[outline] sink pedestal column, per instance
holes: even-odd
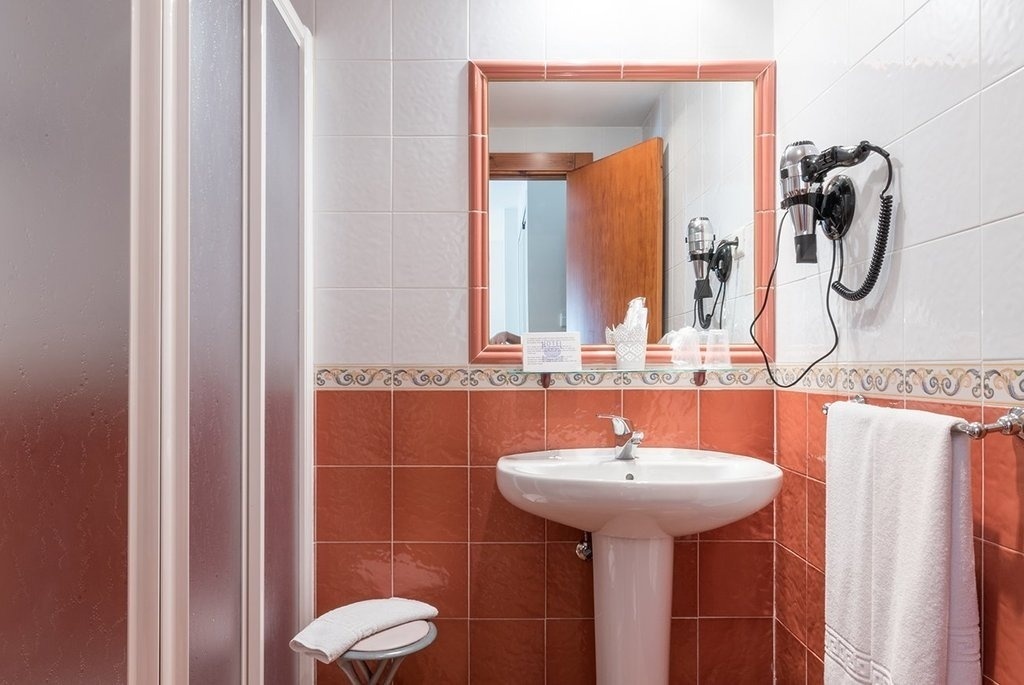
[[[673,537],[642,539],[613,537],[594,533],[593,539],[596,657],[597,685],[629,685],[637,682],[646,685],[669,685],[669,653],[672,595]]]

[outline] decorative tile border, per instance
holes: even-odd
[[[1000,405],[1024,405],[1024,362],[1006,362],[990,366],[935,363],[927,366],[902,367],[891,365],[852,367],[827,366],[814,369],[795,386],[795,390],[937,400]],[[437,368],[350,368],[322,367],[315,371],[315,386],[319,389],[373,390],[378,389],[413,390],[491,390],[542,389],[541,374],[503,367]],[[549,387],[557,389],[646,388],[713,390],[735,388],[773,388],[772,384],[764,367],[751,365],[725,370],[708,370],[704,386],[695,386],[692,372],[672,369],[650,369],[636,372],[606,370],[551,374]],[[792,383],[804,369],[798,366],[782,366],[772,369],[780,383]]]
[[[987,366],[979,364],[973,365],[940,362],[906,367],[888,365],[829,368],[813,371],[798,385],[798,389],[847,394],[865,394],[885,397],[944,400],[965,403],[982,403],[996,405],[1011,405],[1024,403],[1024,362],[1008,362]],[[803,370],[798,367],[781,367],[775,370],[776,376],[784,382],[793,380]]]
[[[420,390],[468,389],[483,390],[542,389],[542,374],[502,367],[444,368],[353,368],[319,367],[315,373],[315,386],[319,389],[371,389]],[[696,389],[692,372],[665,368],[641,371],[591,370],[581,372],[551,373],[549,387],[561,389],[636,388]],[[763,367],[750,366],[721,370],[709,370],[706,374],[706,384],[701,389],[750,388],[770,388],[771,384]]]

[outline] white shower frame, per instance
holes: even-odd
[[[189,587],[188,394],[189,208],[188,185],[189,99],[188,0],[132,0],[130,277],[129,466],[127,683],[135,685],[188,682]],[[266,10],[270,2],[279,11],[301,50],[303,65],[302,142],[302,303],[301,364],[299,534],[298,580],[300,625],[313,618],[313,557],[312,210],[312,142],[313,68],[312,37],[288,0],[245,0],[244,55],[243,181],[246,278],[242,286],[246,299],[243,352],[246,367],[243,458],[242,631],[243,682],[255,685],[263,681],[263,465],[264,239],[265,99],[263,94]],[[301,660],[300,683],[313,682],[313,663]]]

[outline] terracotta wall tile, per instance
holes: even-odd
[[[621,390],[550,390],[547,395],[547,448],[552,449],[582,447],[614,446],[615,438],[608,419],[598,418],[599,413],[622,415]]]
[[[567,685],[593,685],[596,679],[595,641],[593,620],[583,619],[558,619],[546,621],[546,682],[550,684]]]
[[[820,570],[824,570],[825,556],[825,484],[815,480],[807,478],[807,561]]]
[[[766,541],[774,539],[775,506],[774,502],[752,514],[731,524],[698,534],[701,540],[753,540]]]
[[[808,415],[807,432],[807,471],[808,475],[820,481],[825,481],[826,417],[820,410],[824,404],[840,400],[839,396],[835,394],[808,393],[807,398]]]
[[[495,469],[486,467],[472,467],[470,471],[470,484],[469,539],[474,542],[543,542],[545,538],[545,519],[528,513],[512,505],[502,496],[497,487]]]
[[[825,576],[823,572],[808,566],[806,578],[807,587],[806,592],[806,609],[807,623],[805,639],[805,643],[814,655],[820,658],[824,658],[825,620]]]
[[[672,685],[698,685],[698,620],[690,618],[682,619],[672,619],[670,638],[670,675],[669,680]]]
[[[700,448],[728,452],[755,457],[774,462],[774,392],[767,390],[722,390],[699,392]]]
[[[808,654],[807,659],[807,685],[824,685],[824,664],[822,659],[812,654]]]
[[[315,421],[315,462],[320,465],[387,465],[391,463],[391,391],[317,391],[315,395],[316,410]]]
[[[787,630],[783,624],[776,622],[775,627],[775,685],[805,685],[807,670],[807,650],[801,642]]]
[[[697,542],[677,540],[674,544],[673,575],[672,616],[677,618],[686,617],[696,617],[698,613],[698,567],[697,562],[698,546]]]
[[[576,543],[546,543],[546,618],[593,618],[594,612],[593,565],[579,559],[575,552]]]
[[[1002,685],[1021,682],[1024,675],[1024,584],[1024,555],[985,542],[983,569],[984,576],[983,599],[983,673]]]
[[[1019,552],[1024,552],[1024,441],[1012,436],[990,435],[984,439],[984,529],[983,538]],[[1001,414],[1002,410],[986,411],[986,421],[994,421]]]
[[[472,618],[544,618],[545,606],[544,588],[545,572],[545,544],[473,543],[470,547],[470,614]]]
[[[699,623],[699,682],[703,685],[767,684],[772,682],[773,622],[771,618],[700,618]]]
[[[699,588],[699,616],[768,616],[772,615],[773,542],[705,542],[701,541],[698,554],[699,577],[702,581]]]
[[[788,470],[784,470],[781,490],[775,501],[776,513],[776,539],[790,550],[802,557],[806,557],[807,532],[807,478],[800,474]]]
[[[406,662],[397,682],[493,683],[593,682],[592,565],[578,561],[573,550],[582,532],[527,514],[507,503],[497,490],[493,465],[502,454],[556,447],[613,443],[611,431],[596,413],[627,414],[648,437],[647,446],[698,446],[697,411],[756,414],[754,424],[773,425],[771,391],[595,390],[437,391],[322,391],[317,393],[317,463],[355,466],[317,468],[317,535],[350,542],[317,545],[317,613],[354,601],[394,594],[415,597],[439,606],[438,643]],[[756,682],[772,668],[771,621],[774,509],[774,504],[741,521],[676,543],[673,606],[672,683],[735,682],[749,676]],[[734,624],[745,645],[742,661],[730,671],[720,659],[730,628],[714,622],[698,632],[698,598],[704,615],[765,616],[765,620]],[[756,431],[756,439],[730,443],[714,437],[704,447],[771,458],[775,440]],[[339,670],[318,669],[322,682],[338,682]],[[353,416],[371,429],[350,433]],[[353,451],[346,448],[360,439],[368,449]],[[704,662],[703,679],[698,679],[698,651]]]
[[[470,464],[493,466],[502,455],[514,453],[541,450],[545,447],[545,392],[539,391],[485,391],[471,392],[469,399]]]
[[[510,620],[484,621],[470,620],[470,682],[475,684],[498,685],[545,685],[545,622],[541,620]]]
[[[468,463],[468,409],[469,393],[465,391],[400,391],[393,394],[393,419],[394,429],[393,459],[395,464],[434,465],[464,465]]]
[[[632,421],[637,429],[645,433],[643,446],[694,448],[698,447],[698,418],[697,414],[698,392],[691,390],[624,390],[622,394],[622,413]]]
[[[469,621],[462,619],[443,619],[439,618],[434,621],[438,632],[434,643],[427,648],[407,657],[403,662],[395,682],[399,685],[413,685],[421,683],[443,683],[447,685],[469,685]],[[350,685],[346,680],[345,685]]]
[[[316,467],[316,541],[386,541],[391,539],[391,469],[384,467]]]
[[[777,461],[779,465],[802,474],[806,474],[807,460],[807,432],[808,412],[807,395],[803,392],[792,392],[778,391],[776,395],[776,429]]]
[[[776,545],[776,581],[775,603],[776,617],[801,641],[806,640],[807,613],[806,567],[804,560],[790,552],[780,545]]]
[[[401,541],[422,541],[426,542],[449,541],[468,542],[468,468],[450,467],[404,467],[393,469],[394,487],[394,539]]]
[[[583,535],[583,531],[563,524],[548,520],[545,523],[545,539],[549,542],[578,542]]]
[[[315,549],[316,583],[315,614],[320,615],[332,609],[360,600],[392,596],[392,564],[390,543],[316,543]]]
[[[468,618],[468,545],[464,543],[395,543],[394,548],[394,596],[413,598],[432,604],[438,609],[439,616],[447,618]]]

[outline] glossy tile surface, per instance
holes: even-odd
[[[316,393],[316,416],[315,420],[316,460],[317,465],[389,465],[391,461],[392,428],[391,423],[391,392],[366,391],[362,392],[324,391]]]
[[[394,393],[393,406],[394,464],[399,465],[466,465],[468,461],[468,392],[457,392],[408,391]]]
[[[455,467],[409,467],[393,469],[394,491],[394,540],[436,542],[440,541],[467,542],[468,518],[468,469]]]

